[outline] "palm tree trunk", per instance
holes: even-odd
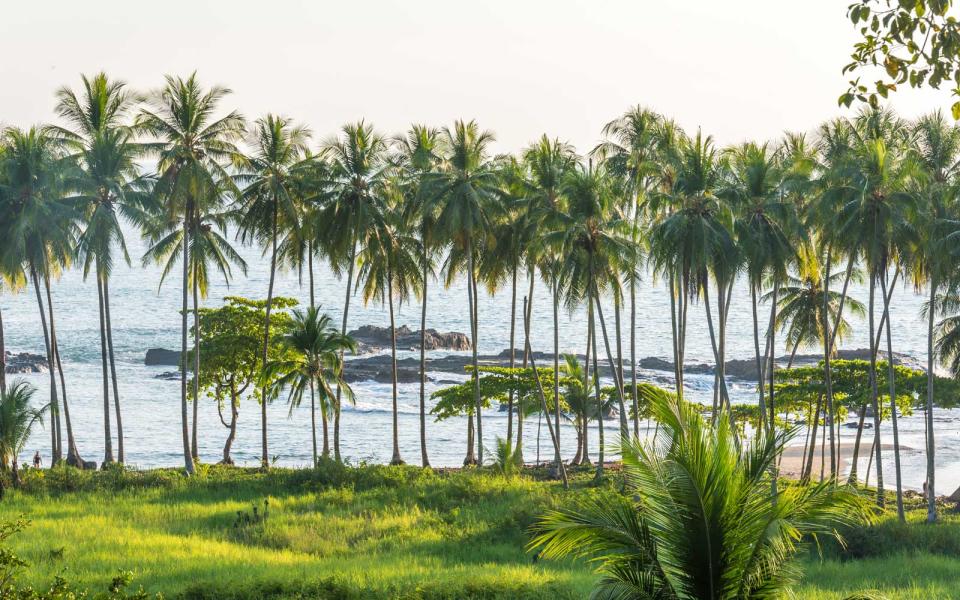
[[[775,372],[776,366],[775,362],[777,305],[779,292],[780,280],[775,279],[771,299],[771,309],[768,333],[769,339],[769,351],[767,367],[768,387],[767,393],[768,397],[768,406],[770,418],[769,425],[769,430],[772,435],[776,431],[775,416]]]
[[[553,348],[554,354],[553,361],[554,369],[553,378],[554,422],[556,453],[555,459],[557,463],[557,468],[562,469],[562,460],[560,452],[560,396],[559,373],[559,305],[557,276],[555,272],[553,275],[553,321],[554,331]]]
[[[542,413],[546,414],[546,420],[549,432],[554,446],[557,471],[562,480],[564,489],[568,489],[568,481],[565,466],[560,457],[560,444],[558,432],[554,430],[549,417],[549,411],[546,402],[542,384],[539,374],[537,370],[533,353],[530,345],[529,336],[530,324],[528,319],[525,323],[525,346],[530,352],[531,366],[541,404],[541,409]]]
[[[2,309],[0,309],[0,393],[6,393],[6,377],[5,373],[6,365],[6,354],[2,313]]]
[[[636,343],[636,265],[634,264],[630,282],[630,350],[632,405],[633,411],[633,429],[634,437],[639,439],[639,416],[638,397]]]
[[[874,269],[870,266],[871,270],[870,280],[868,316],[871,348],[870,349],[870,369],[869,378],[871,390],[871,403],[873,411],[874,431],[875,458],[877,473],[877,502],[879,507],[883,508],[885,504],[884,488],[882,468],[882,445],[880,437],[880,410],[878,396],[878,388],[876,372],[876,356],[878,348],[874,338],[876,330],[874,320],[875,296],[876,280],[877,276]]]
[[[585,353],[583,389],[587,394],[590,386],[590,378],[593,325],[588,316],[587,344]],[[585,404],[583,411],[583,452],[581,458],[580,464],[590,465],[589,452],[589,441],[588,437],[589,427],[589,405]],[[592,297],[588,301],[588,315],[592,305]]]
[[[618,395],[618,401],[620,429],[620,435],[621,441],[625,440],[629,438],[629,428],[626,415],[625,403],[622,388],[622,384],[618,374],[617,367],[613,357],[605,325],[605,320],[602,311],[602,304],[598,293],[595,286],[593,292],[597,314],[596,317],[600,324],[606,352],[610,369]]]
[[[597,346],[596,327],[594,323],[593,297],[591,294],[589,303],[588,314],[589,323],[588,327],[591,333],[591,338],[592,344],[595,349],[593,354],[594,382],[596,399],[598,410],[598,416],[597,414],[599,439],[598,462],[595,477],[595,481],[599,482],[603,479],[604,469],[604,452],[605,448],[603,403],[599,379],[599,373],[597,355],[598,355]]]
[[[315,469],[318,464],[318,452],[317,435],[316,416],[315,393],[315,387],[312,377],[309,384],[310,388],[310,402],[311,424],[312,457],[313,461],[312,464]]]
[[[522,464],[523,440],[523,431],[524,413],[523,398],[517,397],[517,437],[516,450],[520,461]],[[535,270],[531,268],[529,272],[530,277],[528,301],[524,309],[524,320],[531,319],[532,323],[532,304],[535,280]],[[524,346],[522,368],[526,370],[529,358],[529,354],[528,349]]]
[[[102,378],[104,421],[104,453],[103,466],[109,465],[114,462],[110,421],[110,394],[108,370],[107,345],[105,326],[105,321],[102,278],[98,264],[96,268],[96,280],[98,295],[99,331],[101,346]]]
[[[675,284],[675,277],[671,272],[670,277],[670,288],[669,292],[670,300],[672,339],[675,376],[675,385],[677,396],[682,400],[683,395],[682,388],[682,370],[679,349],[678,304],[677,288]]]
[[[271,254],[270,275],[268,287],[268,293],[265,306],[264,339],[262,350],[262,358],[261,368],[266,368],[268,360],[268,354],[270,334],[270,320],[276,271],[278,224],[277,203],[275,198],[272,216],[271,235],[271,243],[272,247]],[[261,454],[261,463],[263,468],[269,468],[270,464],[268,449],[267,422],[267,393],[265,388],[261,395],[261,443],[262,447]]]
[[[934,371],[934,321],[937,310],[935,305],[938,282],[936,274],[931,274],[930,281],[930,292],[928,312],[927,375],[926,413],[925,417],[927,434],[926,439],[926,450],[927,454],[926,479],[927,523],[933,523],[937,521],[935,484],[935,452],[933,423],[934,389],[935,380]]]
[[[723,375],[723,369],[718,347],[710,305],[709,296],[709,285],[704,285],[703,289],[704,303],[708,326],[708,331],[715,360],[717,376],[716,384],[718,385],[719,391],[720,404],[725,406],[726,392],[726,384]],[[712,419],[715,421],[718,417],[718,408],[715,403]],[[731,424],[732,422],[732,413],[731,415]]]
[[[38,276],[35,270],[31,269],[31,277],[33,281],[38,304],[47,357],[47,361],[50,378],[50,409],[52,421],[51,426],[51,467],[56,466],[62,459],[60,423],[60,414],[57,388],[56,384],[55,361],[48,329],[45,310]]]
[[[833,426],[833,419],[836,414],[833,395],[831,361],[839,324],[842,320],[842,313],[845,302],[855,260],[854,252],[849,257],[839,305],[833,328],[829,327],[829,293],[830,266],[833,263],[829,247],[826,275],[824,282],[824,318],[826,322],[824,327],[825,335],[824,362],[825,385],[827,400],[828,423],[830,424],[831,448],[831,480],[837,482],[838,476],[840,455],[839,440],[839,433],[835,433]],[[851,463],[851,469],[855,474],[856,468],[856,461]],[[836,429],[839,429],[839,422]]]
[[[64,372],[58,346],[55,324],[50,282],[48,275],[44,280],[50,324],[50,337],[61,389],[61,396],[63,403],[64,421],[67,433],[67,463],[83,468],[84,462],[78,451],[73,431],[66,391]]]
[[[353,281],[354,270],[356,261],[356,242],[355,239],[351,241],[351,248],[350,261],[348,267],[348,277],[345,295],[341,334],[345,336],[347,329],[348,317]],[[339,446],[340,436],[341,398],[341,389],[338,385],[336,393],[336,400],[334,408],[334,433],[333,437],[334,447],[334,456],[337,463],[341,462],[340,444]]]
[[[766,415],[765,398],[765,381],[763,360],[761,357],[759,338],[758,305],[757,294],[757,285],[751,282],[750,285],[753,331],[758,382],[759,407],[761,418]]]
[[[626,387],[624,377],[622,343],[621,318],[621,303],[619,293],[614,293],[614,315],[615,319],[614,328],[616,351],[616,356],[617,376],[620,382],[620,386],[623,391]]]
[[[817,438],[817,433],[822,407],[823,396],[819,394],[813,414],[813,420],[810,428],[811,432],[808,452],[804,466],[802,470],[801,479],[801,483],[808,483],[811,476]]]
[[[470,285],[468,286],[470,318],[471,322],[473,380],[476,423],[477,463],[483,465],[483,440],[482,417],[478,363],[477,334],[478,312],[476,302],[478,296],[476,290],[476,281],[473,251],[472,238],[468,235],[467,242],[468,276]]]
[[[308,241],[307,247],[308,259],[308,279],[310,308],[315,308],[315,290],[314,279],[313,248],[312,241]]]
[[[198,443],[198,422],[199,390],[200,360],[200,331],[199,308],[198,277],[193,277],[192,292],[194,326],[193,385],[192,430],[191,453],[194,461],[199,462]]]
[[[390,465],[402,465],[404,462],[401,457],[399,448],[398,411],[398,393],[397,370],[396,337],[396,332],[394,311],[393,288],[392,284],[393,278],[392,273],[388,271],[388,302],[391,332],[391,373],[392,395],[392,427],[393,453]]]
[[[887,345],[888,381],[893,437],[895,469],[896,493],[897,514],[900,521],[905,523],[905,516],[903,503],[902,484],[898,423],[895,382],[895,370],[893,362],[892,339],[889,308],[890,304],[890,298],[887,294],[886,287],[886,272],[881,278],[881,288],[884,298],[884,315]]]
[[[181,429],[186,473],[188,476],[194,474],[194,462],[192,457],[187,402],[187,362],[188,312],[189,269],[190,257],[189,234],[190,212],[189,208],[184,218],[182,240],[183,250],[181,333],[181,353],[180,357],[181,383]]]
[[[120,464],[125,464],[125,448],[118,387],[118,380],[116,370],[114,346],[112,336],[112,322],[110,309],[109,280],[108,276],[103,278],[103,294],[106,335],[114,401],[114,405],[116,421],[117,449],[117,459]]]
[[[682,390],[684,378],[685,348],[688,318],[689,294],[689,279],[685,274],[682,278],[680,300],[679,340],[678,369],[680,380],[680,390]],[[679,392],[681,400],[683,392]]]
[[[509,346],[509,367],[511,370],[515,368],[515,321],[517,290],[517,263],[515,262],[512,268],[511,299],[510,341]],[[508,410],[507,433],[506,440],[513,440],[514,395],[514,390],[510,389],[508,396]]]
[[[425,346],[427,307],[427,289],[429,274],[429,263],[426,244],[424,244],[423,254],[422,291],[423,296],[421,313],[420,342],[420,416],[420,439],[422,467],[426,468],[430,467],[426,441],[426,414],[425,401],[426,369]],[[511,367],[513,358],[511,354]],[[508,432],[508,441],[510,436]]]

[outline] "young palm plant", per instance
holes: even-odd
[[[695,408],[670,394],[654,400],[652,410],[661,432],[652,442],[627,442],[622,448],[627,494],[589,499],[579,506],[551,511],[539,519],[529,549],[539,549],[541,557],[583,556],[595,560],[601,573],[593,598],[728,599],[781,597],[800,576],[793,562],[805,538],[838,537],[842,527],[871,520],[869,504],[851,488],[837,488],[828,483],[786,487],[774,503],[770,502],[769,481],[776,459],[793,434],[781,431],[773,436],[762,430],[751,443],[739,441],[725,412],[712,427]]]
[[[42,421],[43,416],[49,408],[49,404],[39,408],[32,407],[32,399],[35,389],[23,380],[13,380],[7,389],[0,391],[0,467],[5,472],[9,470],[15,487],[20,485],[18,457],[29,439],[34,426]],[[0,488],[4,485],[0,481]]]

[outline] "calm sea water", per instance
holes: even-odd
[[[152,347],[179,348],[180,292],[176,273],[161,286],[158,266],[139,267],[145,246],[132,231],[126,238],[134,266],[118,265],[111,280],[111,305],[128,462],[139,467],[170,466],[181,464],[179,382],[156,379],[156,375],[173,368],[143,366],[145,350]],[[66,272],[53,288],[55,314],[71,412],[81,454],[87,460],[103,460],[103,413],[96,287],[76,269]],[[344,407],[341,450],[350,461],[387,462],[391,454],[391,385],[363,381],[354,385],[357,399],[356,407]],[[660,283],[647,276],[638,294],[637,356],[671,357],[669,298]],[[290,413],[282,399],[269,406],[271,454],[283,465],[309,465],[311,451],[308,407]],[[36,301],[30,289],[18,295],[0,297],[8,350],[44,353]],[[926,326],[919,314],[923,299],[908,288],[895,290],[891,310],[895,349],[925,362]],[[960,410],[936,410],[935,415],[939,491],[948,493],[960,485]],[[508,286],[491,296],[483,293],[479,302],[479,352],[495,353],[509,347],[510,290]],[[457,281],[449,288],[430,282],[428,326],[443,331],[468,331],[465,281]],[[202,306],[218,306],[226,295],[265,298],[269,278],[268,263],[257,248],[242,248],[250,269],[246,277],[239,274],[229,286],[216,280]],[[465,418],[428,423],[430,459],[434,466],[460,465],[465,452]],[[919,489],[924,477],[924,427],[921,413],[900,419],[905,486]],[[728,358],[753,357],[752,325],[748,291],[742,282],[735,287],[729,320]],[[418,384],[400,384],[400,446],[405,461],[419,463]],[[259,411],[254,400],[242,404],[233,455],[239,463],[256,464],[260,458]],[[227,431],[220,423],[214,401],[201,398],[199,427],[201,460],[219,461]],[[547,286],[538,280],[533,302],[532,343],[535,350],[553,351],[552,306]],[[317,264],[317,302],[340,323],[346,282],[338,279],[324,264]],[[703,306],[690,306],[688,361],[713,363]],[[560,313],[560,351],[584,352],[586,337],[585,310]],[[366,305],[355,295],[350,308],[350,330],[364,324],[389,325],[386,307],[376,304]],[[280,273],[275,293],[308,302],[308,292],[295,273]],[[487,448],[506,431],[506,413],[488,412],[483,423]],[[689,376],[688,397],[709,403],[713,384],[712,376]],[[38,429],[24,451],[25,460],[39,449],[49,462],[49,433]],[[415,303],[400,306],[396,323],[419,329],[420,307]],[[526,460],[536,459],[538,427],[535,416],[525,426]],[[854,322],[854,334],[842,343],[845,348],[867,347],[866,323]],[[752,384],[734,381],[730,383],[733,401],[753,401],[755,392]],[[38,388],[37,400],[45,402],[49,395],[47,374],[22,376]],[[566,424],[560,434],[567,456],[574,454],[574,429]],[[549,432],[541,428],[541,457],[551,456]],[[629,314],[623,311],[624,351],[628,353]],[[866,289],[852,285],[852,297],[866,301]],[[886,481],[893,481],[892,456],[885,461]],[[591,452],[597,452],[597,427],[591,429]],[[612,302],[607,302],[604,309],[612,332]],[[853,430],[843,429],[843,444],[853,442]],[[449,381],[459,376],[439,372],[435,378]],[[886,425],[882,429],[884,444],[893,441]],[[647,372],[641,378],[665,377],[665,373]],[[612,436],[617,421],[604,424]]]

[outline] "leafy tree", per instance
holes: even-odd
[[[221,424],[229,431],[224,445],[222,463],[233,464],[231,449],[236,436],[240,405],[243,398],[262,399],[262,388],[271,382],[262,378],[262,328],[265,317],[265,302],[232,296],[227,296],[222,307],[199,309],[201,335],[199,339],[203,354],[197,381],[200,388],[206,391],[208,397],[216,401]],[[282,297],[273,298],[273,305],[278,311],[271,320],[271,336],[275,341],[270,344],[268,360],[281,360],[289,354],[280,347],[279,339],[292,328],[292,321],[285,309],[297,305],[296,299]],[[197,348],[192,348],[187,357],[188,364],[192,361]],[[229,419],[224,417],[225,405],[229,411]]]

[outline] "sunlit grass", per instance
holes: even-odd
[[[269,475],[250,470],[211,469],[189,482],[170,471],[145,474],[53,474],[28,480],[25,492],[10,491],[0,506],[0,521],[24,516],[32,522],[28,530],[14,538],[14,549],[33,565],[25,581],[40,586],[59,573],[83,587],[101,591],[118,570],[133,570],[135,583],[169,598],[497,598],[586,598],[596,576],[584,562],[538,561],[524,550],[530,524],[549,507],[588,495],[616,493],[617,480],[600,489],[590,487],[588,471],[574,476],[572,491],[564,492],[558,484],[529,477],[508,479],[486,472],[437,474],[413,468],[365,467],[349,470],[331,466],[315,471],[272,470]],[[840,560],[835,549],[826,547],[822,562],[815,552],[803,560],[804,580],[797,590],[797,598],[838,599],[854,591],[877,589],[893,600],[959,598],[960,524],[956,520],[930,529],[914,522],[905,529],[889,518],[880,526],[851,538],[851,549],[862,558]],[[254,505],[260,515],[267,501],[266,521],[236,526],[239,512],[251,517]],[[921,511],[910,515],[911,521],[922,519]]]

